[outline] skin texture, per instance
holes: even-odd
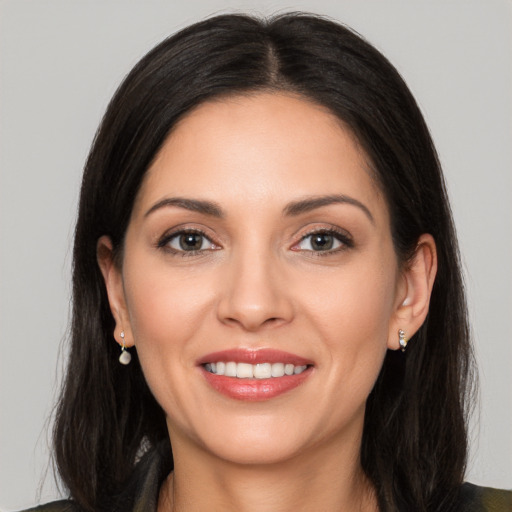
[[[365,403],[380,370],[387,349],[398,349],[398,328],[411,337],[424,321],[436,269],[435,243],[430,235],[421,236],[415,258],[402,269],[393,248],[386,202],[371,175],[369,163],[348,130],[325,109],[296,96],[280,94],[258,94],[218,100],[200,105],[176,126],[149,169],[137,197],[126,236],[122,268],[115,266],[108,237],[98,241],[98,260],[104,276],[116,325],[114,336],[119,343],[124,330],[126,346],[135,345],[149,386],[165,412],[175,458],[175,470],[161,492],[160,510],[294,510],[377,510],[373,494],[361,471],[359,458]],[[208,353],[234,348],[283,350],[312,361],[311,372],[300,386],[269,400],[251,402],[225,397],[208,384],[197,361]],[[172,204],[162,205],[161,201],[176,197],[213,202],[222,212],[222,217]],[[349,202],[336,202],[291,215],[289,205],[295,201],[342,194]],[[203,232],[205,237],[196,236],[198,252],[181,250],[179,235],[171,236],[183,229]],[[322,233],[321,241],[334,244],[331,250],[317,250],[310,233]]]

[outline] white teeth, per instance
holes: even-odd
[[[258,379],[263,379],[272,377],[271,372],[271,364],[269,363],[263,363],[261,364],[256,364],[254,370],[254,377]]]
[[[280,377],[284,376],[285,373],[284,368],[284,364],[282,363],[273,363],[271,367],[271,376],[274,377]]]
[[[251,364],[243,363],[238,363],[237,366],[237,375],[235,375],[239,378],[253,378],[253,368]]]
[[[236,377],[237,375],[237,363],[233,362],[227,362],[225,368],[225,372],[224,374],[229,377]]]
[[[298,375],[307,369],[307,365],[296,366],[288,363],[262,363],[253,365],[248,363],[238,363],[232,361],[228,362],[224,362],[208,363],[204,365],[205,370],[216,375],[224,375],[229,377],[244,378],[253,378],[260,379],[277,378],[285,376]]]

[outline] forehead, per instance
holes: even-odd
[[[382,195],[372,175],[366,156],[353,135],[338,118],[325,108],[300,97],[277,93],[260,93],[255,95],[230,97],[204,103],[185,116],[173,129],[147,172],[137,199],[136,208],[158,201],[169,195],[198,197],[228,203],[232,199],[243,198],[245,206],[258,208],[298,197],[337,193],[351,195],[366,203],[384,206]]]

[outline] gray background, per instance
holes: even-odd
[[[512,313],[512,149],[512,3],[505,0],[370,0],[263,1],[71,1],[0,1],[0,470],[0,510],[8,511],[36,503],[36,492],[48,463],[48,422],[66,350],[64,341],[69,312],[70,247],[81,171],[92,138],[106,105],[121,79],[145,52],[167,35],[209,14],[236,10],[267,14],[288,10],[307,10],[332,16],[354,27],[385,53],[405,77],[426,116],[444,166],[464,257],[476,347],[481,373],[481,413],[473,425],[473,440],[468,478],[476,483],[512,488],[512,364],[509,324]],[[41,502],[57,496],[50,471],[41,490]]]

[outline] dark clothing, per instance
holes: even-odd
[[[119,496],[113,504],[107,508],[111,512],[156,512],[158,503],[159,491],[161,485],[169,473],[171,466],[169,455],[161,450],[155,449],[144,456],[137,466],[123,493]],[[507,491],[484,487],[480,487],[466,482],[461,488],[460,505],[458,509],[462,512],[512,512],[512,491]],[[61,500],[24,511],[27,512],[81,512],[79,507],[68,500]]]

